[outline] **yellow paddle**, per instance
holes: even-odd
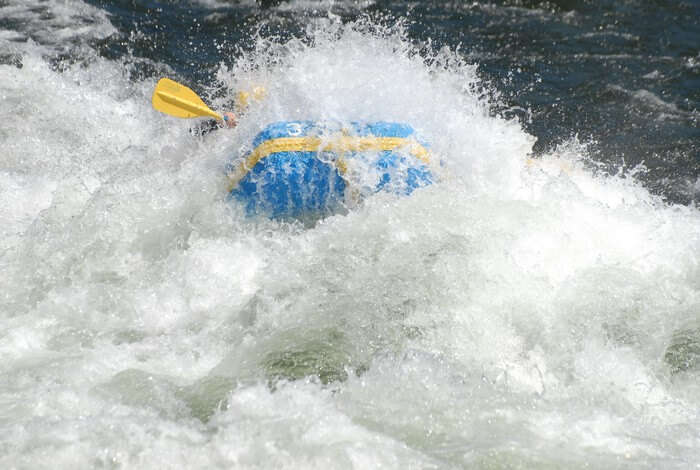
[[[196,117],[209,116],[219,120],[227,120],[228,117],[215,112],[210,109],[206,105],[196,93],[187,87],[172,80],[167,78],[162,78],[157,84],[152,97],[152,104],[155,109],[169,115],[181,118],[191,118]],[[251,92],[241,91],[237,94],[236,105],[237,112],[241,112],[248,106],[251,100],[256,101],[262,100],[265,96],[266,92],[263,87],[257,86]]]
[[[219,120],[224,120],[224,116],[211,110],[199,97],[196,93],[187,87],[167,78],[162,78],[157,84],[152,97],[152,104],[155,109],[169,115],[181,118],[191,118],[196,117],[209,116]]]

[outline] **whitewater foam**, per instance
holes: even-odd
[[[309,40],[274,41],[262,39],[231,68],[220,67],[217,77],[226,96],[207,101],[222,110],[233,91],[263,85],[268,98],[251,106],[236,129],[195,139],[188,132],[189,123],[158,114],[149,107],[155,79],[132,82],[121,64],[94,56],[87,64],[56,71],[42,57],[42,46],[29,44],[22,51],[22,68],[0,64],[1,143],[6,152],[1,169],[0,332],[0,436],[0,463],[5,467],[153,466],[291,468],[511,466],[688,468],[700,460],[698,373],[691,351],[698,337],[690,320],[700,308],[700,214],[695,207],[669,205],[652,195],[628,173],[610,174],[591,170],[586,148],[573,140],[532,161],[533,140],[516,120],[495,116],[475,68],[447,49],[422,57],[398,29],[362,22],[343,26],[330,19],[317,22]],[[253,136],[270,121],[284,119],[399,121],[411,123],[431,145],[439,182],[406,198],[378,194],[347,213],[318,221],[313,227],[244,217],[242,209],[226,199],[224,165],[249,151]],[[35,91],[47,86],[56,91],[49,96]]]

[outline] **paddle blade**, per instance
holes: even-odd
[[[212,117],[219,120],[224,119],[221,115],[209,109],[197,94],[187,87],[167,78],[162,78],[157,84],[152,97],[152,104],[155,109],[169,115],[181,118],[189,118],[205,116]]]

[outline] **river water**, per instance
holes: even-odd
[[[407,2],[387,1],[162,1],[0,0],[0,464],[1,468],[700,468],[700,179],[700,70],[699,2],[582,1]],[[244,209],[226,198],[225,164],[249,151],[252,138],[270,121],[407,121],[430,145],[437,182],[404,198],[381,193],[322,221],[282,221],[246,216]],[[198,137],[188,132],[193,123],[159,114],[149,105],[153,87],[165,75],[192,86],[213,109],[230,109],[236,91],[264,87],[267,96],[242,113],[238,128]]]

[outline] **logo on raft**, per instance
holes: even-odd
[[[430,154],[425,143],[417,139],[411,125],[389,122],[360,123],[354,122],[344,125],[321,124],[311,121],[283,121],[269,125],[253,139],[253,149],[239,161],[230,163],[226,168],[230,181],[229,196],[243,203],[249,215],[261,214],[276,218],[328,215],[353,206],[369,195],[379,192],[409,195],[416,189],[431,184],[433,179],[429,166]]]

